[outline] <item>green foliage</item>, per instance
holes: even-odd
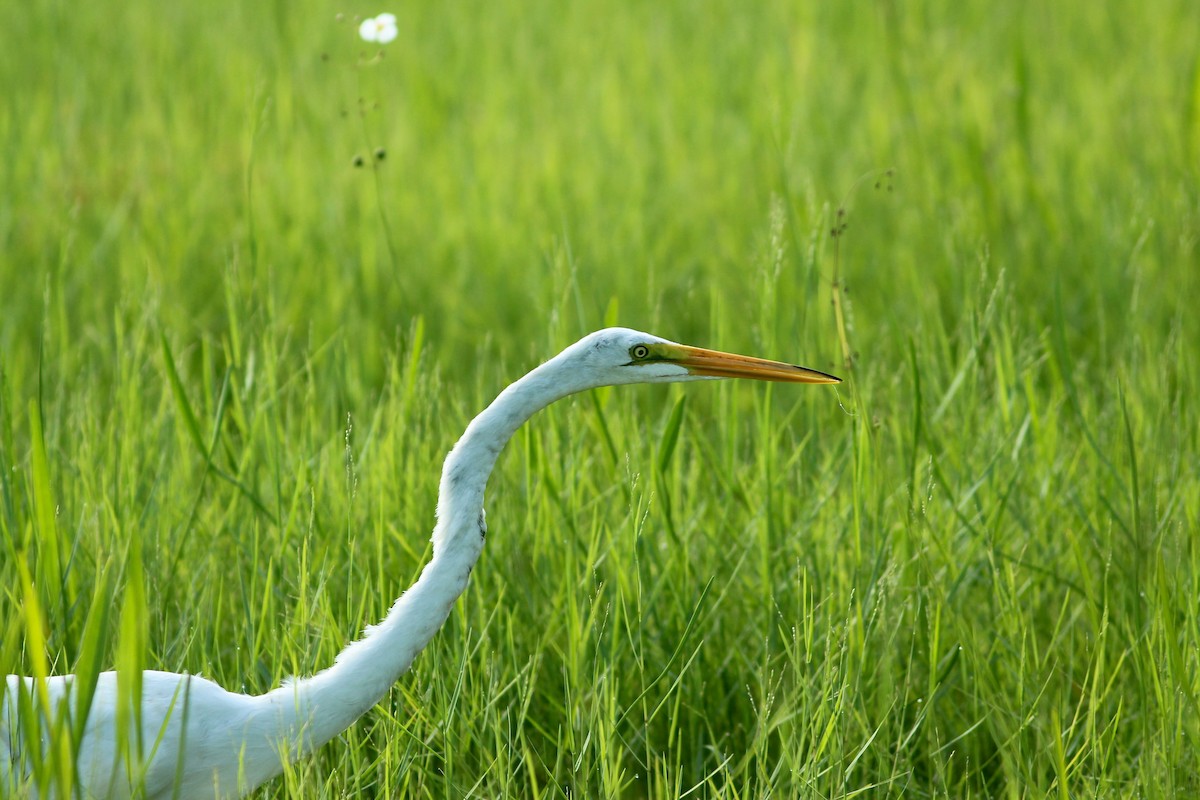
[[[508,381],[584,332],[614,321],[692,343],[795,361],[848,378],[839,389],[732,384],[605,389],[551,408],[518,434],[490,483],[488,548],[449,624],[385,701],[343,736],[260,792],[263,797],[1174,797],[1200,794],[1200,353],[1195,298],[1200,291],[1200,6],[1187,0],[1036,3],[613,2],[425,3],[335,11],[312,3],[35,2],[1,5],[0,224],[0,669],[30,675],[79,670],[89,691],[97,670],[126,665],[203,673],[232,690],[259,692],[326,664],[416,576],[427,554],[440,460],[470,417]],[[358,41],[352,15],[386,10],[399,15],[400,38],[383,48]],[[43,772],[70,786],[68,723],[61,721]]]

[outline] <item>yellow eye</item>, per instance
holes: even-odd
[[[643,345],[637,345],[632,347],[630,351],[632,357],[637,360],[645,359],[650,354],[647,346]]]

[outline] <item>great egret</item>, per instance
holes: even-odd
[[[538,410],[570,394],[607,385],[675,382],[727,378],[821,384],[839,383],[836,377],[802,367],[682,345],[631,329],[609,328],[588,335],[506,388],[470,425],[445,460],[440,485],[432,557],[415,584],[400,596],[384,619],[343,650],[329,668],[257,696],[231,693],[203,677],[157,671],[143,672],[140,698],[142,754],[140,764],[119,749],[121,706],[130,707],[127,689],[121,697],[115,671],[100,674],[77,751],[76,780],[84,797],[207,800],[240,796],[281,773],[285,762],[307,754],[339,734],[378,702],[443,624],[482,551],[486,530],[483,507],[485,485],[499,454],[514,432]],[[36,709],[45,752],[50,723],[65,701],[73,719],[79,714],[73,675],[57,676],[46,681],[44,696],[33,678],[8,675],[0,709],[0,794],[29,782],[29,745],[18,719],[22,707]],[[33,787],[37,795],[51,794],[51,787]],[[47,697],[54,710],[47,711],[38,697]]]

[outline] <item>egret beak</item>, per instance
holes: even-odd
[[[842,382],[840,378],[809,368],[747,356],[682,345],[661,346],[657,348],[661,354],[662,360],[677,364],[687,369],[692,375],[720,378],[739,378],[766,381],[818,384],[834,384]]]

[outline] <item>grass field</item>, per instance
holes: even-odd
[[[230,689],[257,693],[325,665],[415,577],[428,553],[440,461],[469,419],[508,382],[587,331],[615,322],[690,343],[803,363],[847,378],[838,389],[730,383],[600,390],[544,411],[511,443],[490,483],[488,547],[449,623],[385,701],[343,736],[257,794],[263,797],[497,798],[1200,797],[1200,6],[1191,0],[1020,2],[482,2],[409,3],[384,7],[232,2],[0,4],[0,8],[0,669],[24,674],[143,667],[202,673]],[[384,48],[359,41],[353,16],[394,11],[401,34]]]

